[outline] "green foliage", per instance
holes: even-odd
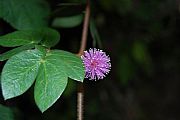
[[[79,3],[63,3],[59,4],[59,6],[56,10],[52,12],[51,16],[54,17],[65,17],[72,16],[80,14],[82,14],[85,8],[85,4]]]
[[[35,86],[35,100],[38,106],[42,112],[43,112],[53,104],[60,96],[63,92],[66,87],[68,79],[68,77],[69,77],[78,81],[79,81],[83,82],[84,76],[84,70],[81,59],[71,53],[59,50],[53,50],[47,53],[45,58],[42,62],[38,75],[37,80]]]
[[[61,95],[66,87],[67,83],[67,77],[62,65],[59,65],[60,62],[55,62],[58,61],[57,59],[53,60],[46,58],[46,60],[42,62],[37,79],[34,90],[35,100],[37,105],[42,112],[43,112],[51,106]]]
[[[0,45],[6,47],[13,47],[29,44],[36,43],[38,44],[42,39],[42,37],[40,33],[36,30],[24,30],[20,31],[16,31],[5,35],[0,37]]]
[[[13,32],[0,37],[0,45],[6,47],[14,47],[23,45],[32,44],[32,43],[37,44],[41,42],[42,45],[47,47],[51,47],[56,45],[59,41],[60,40],[60,36],[58,32],[56,30],[49,28],[41,28],[43,29],[33,30],[35,29],[27,30],[22,30]]]
[[[0,104],[0,120],[14,120],[14,115],[12,110],[11,109]]]
[[[8,59],[12,56],[24,50],[31,49],[32,47],[33,49],[36,44],[41,44],[46,47],[52,47],[56,45],[59,42],[60,38],[60,34],[55,30],[50,28],[41,28],[43,29],[36,30],[30,29],[32,30],[22,30],[13,32],[0,37],[0,45],[5,47],[18,47],[9,51],[0,55],[0,61],[3,61]],[[16,46],[21,46],[19,47]]]
[[[55,46],[59,42],[60,38],[59,32],[53,29],[47,27],[49,17],[51,17],[53,22],[52,23],[53,26],[58,27],[68,28],[77,26],[82,23],[83,18],[84,4],[69,4],[64,6],[59,6],[64,9],[57,9],[54,14],[50,14],[50,8],[46,0],[0,0],[0,19],[2,19],[6,22],[10,24],[13,28],[19,30],[7,34],[0,37],[0,46],[5,47],[12,47],[14,48],[4,53],[0,54],[0,61],[4,61],[7,60],[2,70],[1,77],[0,76],[1,81],[2,93],[5,100],[13,98],[21,95],[24,93],[35,83],[34,91],[34,95],[35,101],[40,110],[43,112],[53,105],[62,94],[66,88],[68,81],[68,77],[76,81],[83,82],[85,71],[82,62],[81,58],[72,53],[60,50],[50,50],[50,48]],[[0,118],[4,119],[4,115],[0,114]],[[10,120],[7,116],[7,120]],[[2,106],[0,106],[1,111]]]
[[[83,14],[78,14],[78,15],[63,17],[58,17],[53,20],[52,26],[56,27],[69,28],[75,27],[81,24],[83,19]]]
[[[83,82],[85,72],[84,74],[84,68],[82,62],[82,60],[80,58],[69,52],[64,51],[60,50],[54,50],[50,52],[48,52],[50,53],[46,55],[49,56],[50,56],[51,60],[57,60],[55,59],[60,60],[57,62],[62,62],[60,63],[62,64],[58,63],[63,66],[63,68],[69,78],[70,77],[71,79],[75,79],[75,80]]]
[[[2,72],[1,80],[2,88],[3,95],[5,100],[8,99],[18,96],[24,93],[33,83],[37,75],[43,54],[38,50],[27,50],[13,56],[8,60],[3,69]]]
[[[59,5],[59,9],[58,7],[52,14],[53,19],[52,24],[53,27],[68,28],[76,27],[77,26],[81,24],[83,19],[83,14],[84,8],[85,8],[83,4],[79,3],[64,3]]]
[[[34,95],[35,101],[40,110],[43,112],[53,105],[61,95],[64,91],[67,85],[68,81],[68,77],[77,81],[83,82],[85,71],[81,59],[74,54],[65,51],[59,50],[50,50],[49,48],[53,47],[59,42],[60,38],[60,34],[55,30],[47,27],[49,11],[49,6],[45,0],[0,0],[0,17],[10,24],[14,28],[20,30],[1,36],[0,37],[0,46],[7,47],[16,47],[11,50],[4,53],[0,55],[0,61],[8,60],[5,64],[2,71],[1,79],[1,83],[3,96],[5,100],[16,97],[22,94],[28,90],[32,85],[35,81]],[[82,7],[70,15],[66,16],[59,15],[54,19],[53,26],[58,27],[74,27],[82,23],[83,17],[82,10],[84,9],[81,4]],[[75,6],[70,8],[74,9],[79,7]],[[59,13],[57,11],[55,14]]]
[[[28,49],[34,48],[34,44],[26,44],[28,45],[24,45],[13,49],[6,52],[2,54],[0,54],[0,61],[3,61],[8,59],[14,55],[25,50],[29,50]]]
[[[43,28],[45,29],[41,29],[41,38],[42,36],[41,41],[42,39],[41,43],[42,45],[48,47],[52,47],[56,45],[59,41],[60,40],[60,36],[59,32],[53,29],[49,28]]]
[[[47,26],[47,21],[49,13],[50,12],[49,7],[46,1],[44,0],[0,0],[0,18],[2,18],[9,23],[15,28],[21,30],[28,29],[32,29],[32,28],[36,29]]]
[[[19,53],[13,56],[8,60],[3,69],[2,72],[1,80],[3,95],[5,99],[9,99],[18,96],[22,94],[30,88],[35,80],[36,79],[34,94],[36,103],[40,110],[43,112],[49,108],[60,97],[66,87],[68,79],[68,77],[74,79],[74,80],[83,82],[84,76],[84,68],[81,59],[75,55],[71,53],[65,51],[59,50],[43,50],[43,47],[37,47],[37,49],[31,50],[27,50]],[[45,52],[47,53],[42,53]]]

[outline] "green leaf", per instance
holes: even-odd
[[[53,105],[61,95],[65,89],[68,81],[68,77],[69,77],[78,81],[79,81],[83,82],[84,76],[84,67],[83,67],[81,59],[75,55],[69,52],[64,51],[60,50],[54,50],[47,52],[45,59],[42,62],[35,85],[35,92],[34,90],[35,100],[37,105],[42,112],[43,112]]]
[[[37,75],[38,71],[43,55],[39,50],[35,49],[36,50],[27,50],[13,56],[7,61],[2,71],[1,81],[3,96],[5,100],[8,99],[18,96],[24,93],[33,83]]]
[[[47,51],[46,47],[45,47],[41,45],[35,45],[35,48],[42,52],[43,56],[46,56]]]
[[[20,30],[29,29],[35,28],[33,29],[40,28],[46,26],[47,26],[48,20],[47,18],[49,14],[50,10],[48,3],[44,0],[0,0],[0,18],[2,18],[9,23],[15,28]]]
[[[42,35],[41,37],[40,31],[34,30],[25,30],[21,31],[17,31],[4,35],[0,37],[0,45],[6,47],[14,47],[28,44],[37,43],[42,40]]]
[[[60,40],[60,36],[59,32],[53,29],[49,28],[44,28],[43,30],[42,28],[42,33],[43,39],[41,43],[42,45],[48,47],[52,47],[56,45],[59,41]]]
[[[37,43],[41,42],[41,44],[47,47],[51,47],[56,45],[59,41],[60,40],[60,36],[59,32],[53,29],[49,28],[40,28],[42,29],[37,29],[33,30],[33,29],[17,31],[10,33],[0,37],[0,45],[6,47],[13,47],[29,44],[33,44],[31,43],[39,44]]]
[[[14,55],[23,51],[26,50],[33,48],[34,48],[34,44],[29,44],[27,45],[21,46],[13,49],[0,55],[0,61],[3,61],[8,59]]]
[[[77,15],[70,16],[64,17],[58,17],[53,20],[52,25],[52,26],[56,27],[69,28],[75,27],[81,24],[83,19],[83,14],[79,14]]]
[[[58,60],[55,60],[55,61],[48,58],[41,64],[41,65],[35,85],[35,89],[34,91],[35,99],[36,103],[40,110],[43,112],[48,109],[48,108],[54,104],[61,95],[66,87],[67,83],[67,77],[63,67],[60,62],[56,62]],[[60,66],[59,64],[60,63]]]
[[[102,45],[100,37],[97,29],[95,23],[93,19],[91,19],[90,22],[90,32],[93,39],[93,46],[96,46],[96,42],[98,44],[99,48],[102,48]]]
[[[54,50],[50,51],[47,55],[47,56],[51,56],[51,60],[52,59],[55,61],[56,60],[60,62],[61,62],[61,63],[64,68],[65,73],[66,71],[67,76],[71,78],[72,79],[83,82],[85,73],[84,70],[83,63],[82,65],[82,60],[74,54],[72,54],[72,53],[61,50]]]
[[[14,120],[14,116],[13,111],[9,108],[0,104],[0,120]]]

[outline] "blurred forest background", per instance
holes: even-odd
[[[88,38],[88,48],[93,47],[101,48],[110,55],[112,64],[112,69],[109,75],[104,80],[94,81],[84,80],[85,92],[84,104],[85,120],[180,120],[179,110],[180,112],[180,72],[180,40],[180,1],[178,0],[99,0],[97,1],[91,1],[91,16],[93,19],[99,34],[96,33],[96,37],[101,38],[96,41],[92,37],[90,31]],[[16,98],[10,100],[4,101],[2,95],[0,95],[0,112],[5,111],[12,112],[11,116],[15,116],[16,120],[76,120],[76,92],[77,82],[69,81],[68,87],[59,100],[49,109],[43,114],[40,112],[35,104],[33,96],[33,87],[24,94]],[[79,48],[82,29],[82,24],[80,21],[78,26],[67,28],[62,28],[57,26],[58,22],[51,25],[60,32],[61,36],[60,43],[55,47],[76,53],[77,53]],[[48,0],[52,11],[56,10],[59,6],[60,3],[84,3],[84,1],[76,0]],[[5,20],[0,19],[0,34],[2,35],[14,31],[14,28],[4,21]],[[4,52],[9,48],[4,48],[0,47],[0,53]],[[1,69],[5,63],[1,61],[0,65]],[[5,108],[2,106],[7,106],[10,108]]]

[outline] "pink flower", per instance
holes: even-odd
[[[89,78],[91,80],[102,79],[106,76],[105,75],[109,73],[111,66],[110,60],[109,56],[108,56],[101,50],[94,48],[90,48],[89,51],[84,51],[84,55],[81,56],[82,59],[85,67],[85,74],[86,72],[85,78]]]

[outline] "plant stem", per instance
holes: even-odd
[[[79,56],[83,55],[84,51],[86,48],[87,41],[88,29],[89,25],[90,13],[90,0],[87,0],[86,8],[85,13],[83,28],[82,32],[81,45],[79,50],[78,55]],[[84,106],[83,102],[84,98],[84,87],[82,83],[80,83],[78,84],[77,99],[77,120],[83,120],[83,114]]]
[[[81,41],[81,45],[79,50],[78,55],[81,56],[86,48],[87,39],[88,31],[89,24],[90,14],[90,0],[87,0],[86,8],[85,13],[84,21],[82,33]]]
[[[83,83],[79,83],[78,86],[77,99],[77,120],[83,120],[83,113],[84,111],[83,112],[84,108],[84,103],[83,105],[84,97],[84,88]]]

